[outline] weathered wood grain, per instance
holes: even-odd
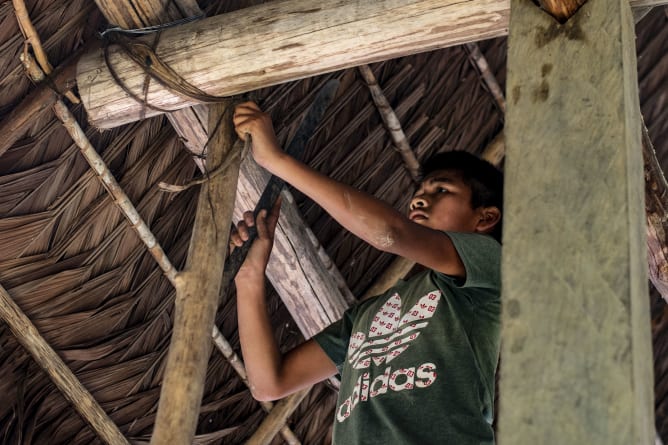
[[[283,203],[275,236],[273,251],[266,272],[274,288],[278,293],[304,336],[309,338],[341,317],[346,308],[353,302],[354,298],[343,281],[334,279],[334,275],[340,274],[332,262],[324,262],[313,243],[315,236],[309,236],[310,230],[302,218],[291,193],[284,189],[282,193]],[[242,162],[238,188],[245,191],[237,194],[234,217],[238,220],[242,219],[243,211],[254,208],[262,191],[269,179],[269,175],[249,157]]]
[[[506,194],[502,269],[503,285],[503,361],[501,370],[499,444],[650,444],[654,441],[652,356],[647,288],[643,173],[633,17],[627,3],[621,0],[590,0],[562,26],[538,9],[530,0],[512,0],[508,63],[508,110],[506,122]]]
[[[185,269],[177,275],[173,330],[162,384],[159,404],[151,444],[191,444],[195,433],[204,386],[205,377],[212,344],[211,335],[218,306],[225,254],[228,249],[229,228],[233,210],[240,159],[239,153],[234,157],[232,151],[235,138],[232,121],[232,102],[210,106],[209,114],[209,128],[217,128],[209,144],[207,163],[209,169],[215,169],[228,157],[232,156],[235,160],[224,174],[213,177],[201,187],[195,221]]]
[[[302,0],[278,0],[165,30],[161,34],[157,55],[189,82],[212,95],[226,96],[340,69],[507,34],[510,1],[488,0],[377,0],[369,3],[352,0],[311,0],[306,8]],[[140,119],[144,110],[148,116],[160,113],[154,110],[146,110],[117,85],[105,65],[101,50],[86,55],[79,64],[77,80],[80,94],[92,123],[101,128],[111,128]],[[111,63],[129,89],[143,98],[144,70],[117,50],[112,50]],[[196,103],[169,91],[152,80],[147,97],[150,104],[173,111]],[[630,0],[632,5],[641,2],[644,6],[666,4],[668,0]]]

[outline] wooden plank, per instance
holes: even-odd
[[[0,285],[0,317],[8,326],[21,345],[32,355],[36,362],[49,376],[52,381],[83,419],[90,425],[93,430],[105,443],[114,445],[121,444],[129,445],[129,443],[93,397],[48,343],[40,334],[35,326],[16,304],[4,287]]]
[[[303,0],[278,0],[165,30],[161,34],[156,54],[185,79],[211,95],[226,96],[345,68],[507,34],[509,0],[377,0],[369,3],[352,0],[311,0],[305,9]],[[157,110],[145,109],[118,86],[105,66],[103,54],[101,50],[88,53],[79,63],[77,80],[80,93],[91,123],[101,128],[111,128],[140,119],[144,112],[149,116],[160,114]],[[115,70],[128,88],[143,98],[145,75],[143,70],[117,49],[112,49],[110,60]],[[174,110],[193,105],[197,102],[169,92],[152,80],[147,96],[148,102],[160,108]],[[668,0],[630,0],[632,4],[639,2],[665,5]],[[149,35],[148,40],[152,45],[154,37]]]
[[[212,344],[211,335],[218,306],[225,254],[228,248],[228,240],[238,177],[240,155],[232,153],[234,134],[230,102],[210,107],[209,128],[217,128],[209,144],[207,167],[214,171],[228,156],[234,159],[226,173],[214,176],[201,187],[195,221],[185,269],[177,275],[174,324],[162,385],[158,410],[151,444],[191,444],[195,434],[206,374]]]
[[[649,444],[654,440],[652,358],[646,264],[643,174],[633,15],[624,0],[589,0],[563,27],[528,0],[512,0],[508,63],[508,110],[506,124],[506,193],[502,271],[503,317],[499,444]]]

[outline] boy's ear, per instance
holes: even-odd
[[[494,206],[484,207],[480,208],[479,219],[476,227],[476,231],[480,233],[490,233],[494,228],[496,224],[500,221],[501,217],[501,212],[498,208]]]

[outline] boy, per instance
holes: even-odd
[[[261,211],[256,222],[248,211],[230,240],[235,247],[248,238],[247,227],[256,223],[259,235],[236,278],[240,340],[253,395],[259,400],[275,400],[340,372],[342,381],[337,404],[333,441],[337,444],[445,444],[460,445],[493,443],[492,414],[494,391],[494,374],[498,358],[500,306],[500,245],[489,234],[500,235],[502,174],[489,164],[463,152],[442,153],[426,165],[425,176],[410,204],[408,217],[370,196],[331,179],[286,155],[278,146],[270,118],[251,102],[237,106],[233,120],[239,137],[252,137],[253,155],[257,163],[310,197],[348,230],[379,249],[411,259],[426,269],[405,283],[401,281],[386,293],[359,303],[347,311],[341,320],[282,357],[273,337],[265,305],[264,272],[270,254],[280,203],[271,212]]]

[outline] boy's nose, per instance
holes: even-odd
[[[427,206],[427,202],[425,198],[422,196],[415,196],[411,201],[410,206],[409,204],[409,209],[412,210],[419,208],[423,208]]]

